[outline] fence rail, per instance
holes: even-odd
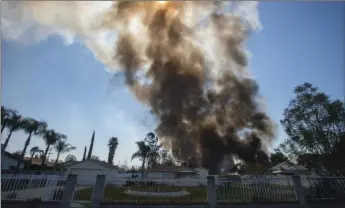
[[[241,202],[279,202],[296,201],[297,199],[291,177],[276,177],[272,178],[264,177],[254,177],[252,178],[242,178],[238,180],[232,180],[222,179],[219,184],[217,188],[217,201],[222,203]]]
[[[307,202],[308,201],[328,200],[337,201],[345,201],[345,178],[332,178],[328,177],[318,178],[309,178],[309,177],[304,180],[304,182],[303,186]]]
[[[102,201],[116,203],[120,202],[143,203],[204,203],[208,202],[208,192],[213,184],[208,184],[207,179],[159,179],[137,178],[122,178],[108,178],[104,186]],[[219,178],[215,180],[214,186],[216,195],[215,199],[218,203],[259,202],[293,202],[298,201],[296,186],[293,181],[291,176],[255,176],[253,177]],[[40,198],[45,201],[60,201],[62,199],[66,185],[66,178],[54,175],[2,175],[1,182],[1,194],[2,200],[26,200],[36,198]],[[306,201],[310,202],[322,200],[337,201],[345,201],[345,178],[328,178],[300,177],[301,185]],[[77,184],[73,192],[73,203],[91,204],[96,181],[87,184]]]
[[[43,175],[13,175],[15,176],[7,175],[1,175],[1,196],[3,201],[4,199],[11,200],[26,200],[34,198],[40,198],[44,200],[54,200],[56,193],[55,195],[56,190],[61,189],[64,187],[66,179],[64,177]]]

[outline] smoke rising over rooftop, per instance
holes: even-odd
[[[83,42],[110,71],[119,71],[125,75],[126,83],[130,90],[139,101],[148,106],[158,121],[156,131],[163,144],[171,149],[175,157],[184,161],[193,156],[195,162],[214,171],[218,169],[225,155],[235,155],[246,162],[262,162],[265,158],[262,153],[272,141],[274,134],[274,125],[258,103],[258,85],[247,73],[247,53],[245,49],[245,42],[250,32],[261,27],[258,18],[256,2],[247,2],[233,3],[198,1],[178,1],[174,2],[164,1],[148,1],[134,2],[130,1],[104,2],[36,2],[28,1],[26,2],[6,2],[7,9],[3,6],[2,29],[5,38],[20,39],[27,42],[41,40],[52,34],[57,34],[65,37],[66,43],[72,43],[75,39]]]

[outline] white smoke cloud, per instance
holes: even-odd
[[[115,2],[107,1],[6,1],[1,3],[1,26],[2,38],[6,40],[13,40],[28,44],[34,44],[44,40],[51,36],[59,36],[63,38],[65,44],[72,44],[76,41],[83,43],[88,49],[92,51],[96,59],[103,63],[106,67],[110,67],[113,72],[114,70],[113,66],[117,64],[113,56],[115,49],[115,45],[117,37],[116,31],[112,30],[100,29],[102,17]],[[258,2],[250,1],[241,1],[234,4],[227,3],[223,3],[222,10],[232,10],[233,14],[240,16],[248,22],[252,29],[257,30],[262,28],[259,18],[258,7]],[[186,7],[192,12],[200,13],[200,19],[204,18],[200,12],[202,9],[190,7]]]

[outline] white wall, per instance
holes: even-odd
[[[95,181],[98,174],[104,174],[108,178],[114,176],[118,172],[114,169],[110,169],[106,168],[103,166],[98,164],[91,161],[84,161],[68,167],[66,171],[66,175],[71,174],[76,174],[77,176],[77,180],[78,184],[83,185],[90,185],[94,184]]]
[[[13,169],[11,167],[15,168],[17,164],[18,160],[15,159],[6,155],[3,155],[1,158],[1,170],[9,170]],[[20,169],[23,169],[24,168],[24,164],[22,163],[21,162]]]
[[[174,172],[148,172],[147,178],[148,176],[148,178],[159,179],[163,178],[170,179],[176,178],[176,176]]]
[[[201,168],[196,168],[195,171],[197,171],[197,177],[202,179],[206,179],[209,174],[209,171],[205,169]]]

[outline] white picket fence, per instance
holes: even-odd
[[[11,200],[25,200],[35,198],[40,198],[43,200],[49,201],[54,200],[59,197],[58,195],[62,191],[58,191],[63,189],[67,177],[63,177],[55,175],[1,175],[1,197],[3,201],[4,199]]]
[[[293,184],[291,176],[255,176],[253,177],[237,177],[236,179],[216,178],[217,194],[218,201],[225,202],[248,201],[256,200],[271,201],[292,201],[296,200],[295,188]],[[55,175],[4,175],[1,176],[1,196],[2,200],[25,200],[35,198],[40,198],[45,201],[60,201],[62,197],[64,187],[66,183],[66,177]],[[301,176],[301,181],[307,200],[332,199],[333,200],[345,199],[345,178],[339,178],[331,177],[327,178],[305,177]],[[190,178],[176,179],[161,179],[139,178],[110,177],[106,179],[106,184],[121,187],[126,187],[129,183],[144,182],[144,184],[160,187],[161,185],[179,187],[198,187],[203,190],[207,190],[207,179],[194,179]],[[91,200],[94,183],[86,186],[78,183],[73,200],[76,201],[89,201]]]

